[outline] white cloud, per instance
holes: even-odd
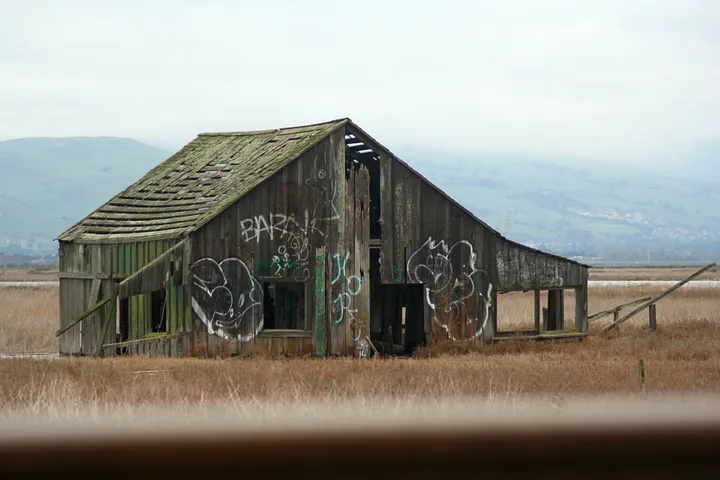
[[[0,21],[0,137],[95,135],[128,136],[166,145],[180,146],[201,131],[255,129],[314,122],[348,115],[390,147],[411,144],[449,150],[520,152],[587,158],[641,159],[663,150],[667,143],[714,136],[720,126],[720,64],[717,59],[720,43],[720,1],[523,1],[365,2],[353,4],[333,2],[137,1],[113,2],[69,0],[62,1],[4,1]]]

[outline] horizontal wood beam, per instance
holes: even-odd
[[[102,348],[106,348],[115,347],[119,348],[132,345],[146,342],[157,341],[163,341],[175,339],[182,337],[182,333],[175,333],[177,334],[155,336],[121,342],[104,344],[103,343]]]
[[[111,274],[101,273],[77,272],[59,272],[59,279],[87,279],[92,280],[96,279],[107,280],[111,279]]]
[[[633,300],[624,304],[619,305],[610,309],[599,312],[589,316],[588,319],[589,322],[599,319],[612,314],[618,312],[624,308],[631,306],[650,300],[653,297],[649,296],[645,296],[640,298]]]
[[[263,330],[258,336],[258,338],[269,337],[297,338],[308,337],[312,337],[312,331],[296,330],[292,330],[272,329],[270,330]]]

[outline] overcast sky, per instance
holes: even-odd
[[[643,160],[671,143],[720,136],[720,0],[636,1],[392,1],[199,1],[0,0],[0,139],[34,136],[114,135],[131,137],[176,150],[199,132],[273,128],[349,116],[393,151],[409,146],[453,151],[522,153],[583,159]]]

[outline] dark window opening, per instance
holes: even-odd
[[[160,290],[154,291],[151,294],[151,327],[150,331],[153,333],[166,332],[167,324],[166,293],[164,289]]]
[[[123,298],[121,299],[117,299],[116,308],[116,332],[115,339],[116,343],[128,341],[130,336],[129,327],[129,298]],[[127,354],[127,347],[116,347],[116,355],[122,355]]]
[[[264,330],[306,330],[305,313],[305,284],[298,282],[265,282],[263,285],[263,297],[264,301],[263,312],[263,320]]]
[[[123,298],[118,300],[117,311],[117,325],[116,332],[118,333],[117,342],[123,342],[129,340],[129,298]]]

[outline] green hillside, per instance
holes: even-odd
[[[699,166],[693,169],[687,161],[680,170],[688,174],[658,172],[629,166],[580,164],[571,167],[537,159],[466,157],[425,151],[397,151],[401,157],[485,221],[511,239],[565,255],[600,256],[608,260],[652,257],[656,260],[720,258],[720,185],[710,172],[716,163],[712,161],[713,150],[703,146],[702,155],[694,154]],[[0,253],[56,253],[53,238],[133,182],[172,153],[129,139],[108,137],[32,138],[0,142],[0,161],[3,171],[0,181]]]
[[[680,258],[717,256],[720,251],[720,187],[720,183],[701,182],[686,178],[681,180],[674,176],[631,166],[603,165],[570,167],[539,160],[510,158],[452,158],[423,151],[398,152],[417,170],[506,236],[522,242],[568,255],[596,256],[641,255],[676,257]]]
[[[56,247],[52,240],[58,234],[143,175],[148,170],[167,157],[169,153],[152,146],[130,139],[109,137],[74,137],[70,138],[28,138],[0,142],[0,164],[4,172],[0,179],[0,250],[17,251],[56,252]]]

